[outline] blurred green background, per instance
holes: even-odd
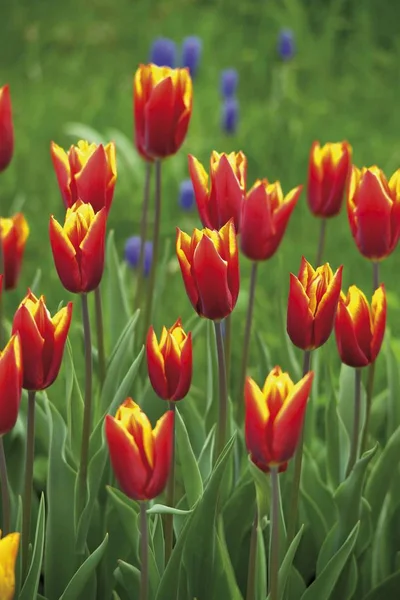
[[[166,162],[163,175],[163,202],[162,229],[163,241],[171,240],[163,300],[156,313],[156,326],[171,325],[179,314],[187,319],[194,313],[186,297],[174,254],[175,226],[188,231],[199,224],[195,211],[184,213],[178,204],[178,185],[187,175],[187,153],[192,153],[207,164],[211,150],[228,151],[243,149],[249,160],[249,186],[257,178],[280,179],[285,192],[306,180],[309,147],[315,138],[322,142],[348,139],[353,147],[356,165],[378,164],[389,175],[400,166],[400,114],[397,107],[400,93],[400,37],[398,33],[400,6],[380,0],[252,0],[243,2],[200,0],[87,0],[83,3],[76,0],[14,0],[2,4],[0,24],[0,84],[10,83],[15,125],[15,157],[7,171],[0,176],[1,214],[6,215],[22,206],[31,229],[19,289],[7,295],[6,301],[9,318],[39,268],[42,274],[37,291],[45,294],[52,310],[69,297],[59,282],[53,265],[47,230],[51,212],[62,221],[64,212],[49,153],[50,140],[67,147],[86,133],[82,125],[93,129],[101,139],[117,141],[118,178],[109,227],[114,230],[121,261],[126,237],[138,233],[143,183],[143,164],[131,153],[132,127],[132,77],[138,63],[147,61],[153,38],[167,35],[179,44],[186,35],[198,35],[203,41],[203,55],[194,87],[194,110],[188,137],[179,154]],[[319,224],[309,212],[303,192],[277,256],[261,266],[256,301],[256,325],[269,347],[273,363],[287,367],[288,357],[282,337],[289,271],[297,272],[302,253],[313,263],[315,257]],[[325,257],[334,268],[344,263],[344,286],[355,283],[369,293],[372,285],[371,265],[361,257],[352,241],[345,212],[329,223]],[[219,72],[230,66],[239,70],[240,121],[237,134],[227,137],[220,130]],[[398,251],[382,264],[381,277],[389,291],[390,326],[394,335],[400,334],[397,274],[400,264]],[[248,263],[242,259],[242,291],[233,318],[234,359],[239,360],[247,297]],[[277,39],[281,28],[292,28],[297,52],[291,61],[283,62],[277,54]],[[79,309],[76,305],[75,327],[79,327]],[[128,272],[127,285],[133,287],[132,278]],[[254,343],[252,365],[258,349]]]

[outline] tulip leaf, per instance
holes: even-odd
[[[42,494],[40,499],[36,530],[31,560],[27,576],[19,596],[19,600],[31,600],[36,597],[38,589],[40,576],[42,568],[43,554],[45,534],[45,507],[44,494]]]
[[[338,411],[341,418],[345,426],[349,439],[351,439],[353,434],[354,409],[355,387],[356,370],[352,367],[342,364],[340,373],[339,382]],[[363,429],[365,418],[365,389],[361,383],[361,398],[360,415],[359,432],[361,433]]]
[[[235,487],[223,508],[223,518],[225,530],[225,536],[233,565],[236,571],[240,566],[244,543],[247,535],[252,526],[256,510],[256,497],[255,486],[248,469],[246,470],[241,478],[237,483]],[[237,518],[240,513],[241,519]]]
[[[332,557],[311,585],[305,591],[301,597],[301,600],[320,600],[324,598],[329,598],[343,569],[346,564],[355,545],[359,528],[359,523],[357,523],[350,533],[348,537],[338,551]]]
[[[111,348],[114,348],[120,335],[124,328],[126,323],[130,316],[130,311],[126,291],[127,287],[123,279],[121,267],[115,244],[115,235],[113,230],[109,232],[106,244],[106,262],[105,273],[103,279],[106,283],[107,287],[106,306],[107,308],[104,314],[108,319],[108,329]]]
[[[278,582],[279,598],[283,600],[285,593],[286,586],[288,582],[293,562],[295,556],[303,534],[304,528],[303,524],[292,541],[288,549],[279,569],[278,578]],[[264,557],[265,560],[265,554]]]
[[[183,482],[189,507],[193,507],[203,493],[203,484],[197,461],[192,448],[186,428],[185,424],[177,408],[175,411],[176,416],[175,420],[176,446],[177,456],[181,469]]]
[[[156,515],[153,524],[151,532],[151,539],[154,551],[154,555],[159,573],[163,573],[165,566],[165,541],[164,537],[162,517],[160,515]]]
[[[338,412],[336,399],[334,394],[330,394],[326,405],[325,416],[325,435],[326,443],[325,445],[327,454],[326,461],[328,480],[332,489],[335,490],[343,480],[349,457],[350,441],[344,424]]]
[[[225,539],[222,521],[220,517],[218,520],[218,531],[216,532],[215,563],[214,567],[216,571],[214,587],[210,591],[210,597],[217,598],[228,598],[231,600],[243,600],[243,597],[238,587]]]
[[[193,512],[193,508],[188,510],[184,510],[169,506],[160,504],[155,504],[147,510],[147,514],[161,514],[184,515],[188,515]]]
[[[214,453],[215,433],[216,425],[214,424],[210,430],[205,441],[200,453],[198,460],[198,466],[202,479],[203,483],[208,479],[211,473],[212,469],[212,461]]]
[[[388,394],[387,417],[386,421],[387,425],[387,439],[389,439],[397,428],[400,427],[400,405],[399,401],[400,393],[400,382],[399,365],[393,350],[393,346],[391,339],[390,333],[387,329],[385,337],[385,347],[388,387]]]
[[[60,600],[77,600],[84,591],[86,586],[92,578],[94,578],[97,567],[105,553],[108,542],[108,534],[106,533],[105,537],[101,544],[88,557],[76,572],[60,598]]]
[[[83,123],[77,122],[70,122],[65,124],[64,128],[64,132],[75,139],[91,140],[92,142],[97,144],[104,143],[103,137],[99,131]]]
[[[303,594],[306,589],[303,577],[295,567],[293,567],[289,573],[289,577],[288,581],[286,585],[286,594],[287,600],[299,600]]]
[[[66,397],[67,429],[69,446],[76,465],[78,465],[80,457],[83,416],[83,410],[84,406],[83,399],[78,379],[76,373],[74,365],[72,347],[68,337],[66,345],[67,350],[64,357],[66,385]]]
[[[120,491],[108,485],[106,488],[111,502],[116,510],[119,517],[123,533],[124,531],[126,537],[130,542],[135,561],[139,564],[139,542],[138,519],[139,507],[137,503],[126,496]]]
[[[400,570],[398,570],[383,581],[376,587],[369,592],[362,600],[397,600],[399,596],[400,582]]]

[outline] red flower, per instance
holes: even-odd
[[[2,243],[4,270],[4,286],[5,290],[14,289],[17,285],[26,243],[29,233],[29,228],[24,216],[21,212],[10,218],[0,218],[0,243]]]
[[[11,337],[4,350],[0,354],[0,435],[7,433],[13,428],[17,420],[21,397],[22,389],[22,380],[23,376],[22,369],[22,357],[19,333]]]
[[[157,423],[153,431],[147,416],[132,399],[128,398],[119,408],[115,417],[107,414],[105,424],[105,430],[112,466],[116,477],[123,492],[133,500],[147,500],[152,499],[159,495],[165,487],[168,479],[172,457],[173,441],[174,415],[172,411],[167,411]]]
[[[14,146],[14,136],[11,101],[9,89],[9,85],[6,85],[0,88],[0,172],[6,169],[12,159]]]

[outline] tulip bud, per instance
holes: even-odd
[[[226,99],[234,97],[236,93],[239,79],[239,75],[237,70],[233,68],[223,70],[221,73],[220,88],[222,98]]]
[[[11,533],[0,539],[0,588],[1,600],[13,600],[15,593],[15,566],[19,547],[20,535],[19,533]]]
[[[29,233],[29,228],[23,213],[18,213],[10,218],[0,218],[0,243],[2,243],[2,247],[4,270],[4,290],[14,289],[17,285],[22,263],[26,243]]]
[[[283,61],[288,61],[292,59],[295,53],[295,45],[293,31],[290,29],[285,28],[280,31],[277,44],[277,50],[280,57]]]
[[[176,57],[177,51],[175,42],[169,38],[159,37],[154,40],[151,47],[149,62],[157,66],[174,68],[176,64]]]
[[[23,376],[22,369],[22,354],[19,333],[11,337],[4,350],[0,354],[0,435],[7,433],[13,428],[17,420],[22,391],[22,380]]]
[[[227,98],[223,103],[222,107],[221,122],[221,127],[224,132],[229,135],[235,134],[237,129],[239,117],[239,104],[237,98]]]
[[[342,292],[339,302],[335,322],[335,332],[337,345],[340,357],[343,363],[355,368],[365,366],[375,361],[382,345],[386,323],[386,315],[387,307],[385,290],[383,284],[374,292],[370,306],[362,291],[353,285],[349,289],[346,297]]]
[[[19,306],[14,316],[12,329],[12,333],[19,333],[22,352],[23,378],[23,388],[37,391],[49,387],[57,377],[60,367],[71,321],[72,313],[72,303],[61,309],[52,318],[47,308],[44,296],[38,298],[28,289],[28,293]]]
[[[125,259],[131,268],[137,268],[139,265],[140,254],[141,240],[140,236],[132,236],[126,241],[125,248]],[[144,276],[148,276],[150,272],[153,254],[153,245],[152,241],[146,241],[144,245],[144,250],[143,272]]]
[[[341,289],[342,277],[342,266],[333,274],[328,262],[314,270],[303,256],[298,276],[290,274],[290,285],[287,314],[287,332],[294,345],[304,350],[311,350],[322,346],[328,339],[332,331]]]
[[[180,185],[179,194],[179,204],[181,208],[188,211],[193,208],[195,202],[195,198],[193,185],[191,179],[187,179],[182,181]]]
[[[141,501],[153,499],[161,493],[165,487],[168,479],[172,457],[173,445],[174,416],[173,411],[167,411],[159,420],[153,430],[146,415],[132,399],[128,398],[119,408],[115,417],[107,414],[105,424],[105,430],[112,466],[116,477],[123,492],[131,499]]]
[[[313,379],[313,372],[309,372],[295,385],[287,373],[283,373],[278,365],[268,374],[262,391],[251,377],[247,377],[245,387],[245,433],[246,445],[252,461],[261,471],[268,472],[273,467],[278,467],[280,472],[286,470],[288,461],[292,458],[297,447],[302,429],[304,417]]]
[[[0,88],[0,172],[6,169],[12,159],[14,147],[14,133],[12,115],[12,110],[10,94],[8,84]]]
[[[192,343],[191,332],[187,336],[182,327],[181,319],[178,319],[170,329],[163,328],[161,338],[159,344],[153,328],[149,328],[146,344],[146,350],[148,370],[150,381],[154,390],[159,397],[165,400],[176,401],[183,399],[187,394],[191,385],[192,371]]]
[[[231,220],[218,231],[205,228],[201,231],[196,228],[191,237],[177,228],[177,235],[176,250],[186,291],[189,298],[195,310],[201,316],[213,320],[221,320],[230,314],[235,306],[239,291],[239,267],[237,243],[233,220]]]
[[[202,41],[199,37],[195,36],[188,36],[183,40],[182,47],[182,67],[187,67],[193,80],[195,76],[196,76],[201,56],[202,50]]]

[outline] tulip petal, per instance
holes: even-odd
[[[71,187],[71,171],[68,156],[64,149],[59,146],[55,143],[51,141],[50,150],[51,156],[55,172],[65,207],[67,208],[73,205],[77,198],[72,196]]]
[[[181,109],[185,109],[181,98],[175,98],[175,92],[171,76],[167,77],[154,86],[149,97],[144,110],[144,117],[146,126],[145,133],[145,152],[155,158],[163,158],[175,152],[175,124],[174,120],[175,106],[175,102],[179,102]]]
[[[183,280],[187,295],[188,295],[189,299],[196,311],[198,311],[199,295],[196,283],[192,275],[192,264],[191,238],[177,227],[176,250],[177,256],[180,266]]]
[[[192,335],[190,331],[181,348],[180,365],[180,376],[178,385],[171,399],[171,400],[176,401],[183,399],[188,393],[190,388],[192,377]]]
[[[372,322],[373,332],[371,344],[371,361],[374,361],[379,353],[381,348],[384,336],[386,324],[386,316],[387,308],[386,295],[384,285],[381,285],[375,292],[372,298],[371,308],[372,314]]]
[[[89,158],[80,171],[75,177],[76,186],[78,198],[84,202],[91,204],[96,214],[106,205],[107,172],[108,170],[106,154],[103,145],[100,144]]]
[[[166,486],[170,470],[173,450],[173,441],[174,415],[173,411],[167,411],[158,421],[153,431],[154,447],[154,467],[152,475],[146,490],[146,494],[149,499],[153,498],[159,495]]]
[[[335,322],[335,336],[339,354],[342,362],[353,367],[362,367],[370,363],[369,357],[365,355],[363,351],[360,347],[356,336],[352,319],[350,314],[342,298],[339,298],[339,300]]]
[[[70,301],[66,307],[61,308],[52,318],[52,324],[54,329],[53,338],[53,352],[51,357],[49,357],[49,365],[47,373],[45,376],[44,387],[45,388],[51,385],[58,375],[60,369],[66,342],[71,322],[73,305]]]
[[[313,327],[314,321],[313,316],[309,308],[309,299],[302,285],[297,277],[291,273],[290,276],[290,284],[288,300],[287,317],[287,332],[294,345],[304,350],[313,348]]]
[[[6,169],[12,159],[14,147],[14,132],[12,116],[12,107],[9,89],[9,85],[7,84],[0,88],[0,165],[0,172]]]
[[[0,353],[0,388],[2,391],[0,398],[0,435],[7,433],[14,427],[18,416],[22,390],[22,358],[19,334],[12,336],[2,353]]]
[[[193,186],[195,197],[200,219],[204,227],[214,228],[214,223],[216,223],[216,215],[214,215],[214,208],[209,201],[208,182],[208,176],[202,164],[193,156],[189,154],[188,159],[189,173]]]
[[[72,244],[59,223],[51,215],[49,226],[49,230],[50,240],[54,261],[58,275],[64,287],[69,291],[73,293],[79,293],[82,288],[80,269],[77,261],[76,252]]]
[[[105,247],[105,238],[107,218],[106,208],[104,207],[95,215],[93,220],[90,224],[88,231],[81,245],[81,261],[80,265],[81,273],[81,291],[86,292],[92,291],[97,288],[100,283],[104,269]]]
[[[152,326],[151,325],[148,332],[146,342],[146,352],[149,378],[152,386],[158,396],[165,400],[169,399],[167,381],[165,373],[164,359],[161,353],[156,335]]]
[[[39,389],[43,379],[43,368],[42,355],[44,344],[44,340],[40,333],[35,321],[31,313],[25,305],[21,303],[14,316],[12,330],[13,334],[19,331],[21,341],[23,369],[23,387],[29,390],[38,389],[37,385],[39,382]]]
[[[277,250],[281,242],[290,218],[300,196],[302,190],[302,186],[299,186],[289,192],[281,206],[273,213],[272,217],[274,233],[266,245],[265,252],[265,259],[271,258]]]
[[[314,318],[314,344],[316,348],[322,346],[328,339],[333,329],[342,283],[342,272],[343,268],[341,265],[334,275],[325,293],[319,303]]]
[[[240,224],[242,205],[244,198],[244,190],[241,185],[231,163],[225,153],[221,155],[216,171],[212,175],[212,192],[218,213],[217,224],[217,228],[214,223],[214,228],[220,229],[224,225],[233,217],[236,231],[238,233],[240,229]]]
[[[253,379],[250,377],[246,377],[244,392],[245,404],[245,431],[246,445],[252,456],[256,464],[269,464],[271,457],[269,454],[266,442],[265,431],[269,415],[267,404],[265,396]]]
[[[252,260],[266,260],[270,247],[270,239],[275,234],[271,208],[268,202],[268,197],[265,188],[264,182],[260,182],[260,184],[252,188],[244,201],[243,207],[240,242],[242,250],[245,256]]]

